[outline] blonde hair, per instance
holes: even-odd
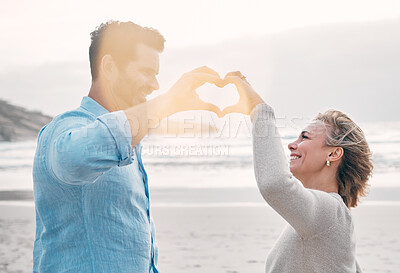
[[[366,196],[368,193],[368,181],[372,173],[373,167],[371,158],[372,154],[363,132],[360,127],[343,112],[335,110],[329,110],[322,114],[320,112],[314,120],[324,122],[327,132],[326,145],[334,147],[342,147],[344,151],[342,158],[337,171],[336,178],[338,185],[338,193],[342,198],[347,207],[356,207],[360,196]]]

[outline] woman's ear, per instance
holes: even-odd
[[[108,54],[107,54],[102,57],[100,65],[100,72],[106,80],[110,81],[115,78],[115,77],[117,70],[115,63],[112,56]]]
[[[329,155],[329,161],[333,162],[336,161],[340,160],[342,157],[344,153],[344,151],[342,147],[335,147],[333,151],[332,150],[330,154]]]

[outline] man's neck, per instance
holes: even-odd
[[[118,108],[117,104],[110,94],[109,90],[102,84],[97,81],[92,82],[91,87],[88,96],[94,100],[110,112],[122,110]]]

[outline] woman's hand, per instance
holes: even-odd
[[[231,83],[235,85],[237,89],[240,98],[238,103],[234,105],[226,107],[222,112],[222,116],[232,113],[239,113],[247,115],[250,115],[255,106],[261,103],[264,103],[264,101],[257,93],[246,79],[246,77],[242,75],[240,71],[230,72],[225,76],[224,81],[224,85]]]

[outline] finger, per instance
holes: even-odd
[[[194,73],[191,75],[195,78],[194,80],[196,83],[196,88],[197,88],[204,84],[208,82],[209,83],[217,85],[219,87],[223,87],[225,84],[224,80],[223,80],[217,75],[201,72],[203,73]]]
[[[220,75],[214,70],[206,66],[202,66],[202,67],[197,68],[190,72],[197,73],[205,73],[212,74],[219,77],[220,79]]]
[[[210,111],[215,113],[219,116],[223,115],[222,114],[222,112],[219,107],[213,104],[201,101],[198,103],[199,109],[200,110],[205,110]]]
[[[238,76],[232,75],[230,76],[226,76],[223,80],[224,85],[233,84],[237,87],[238,87],[243,84],[249,82],[245,81]]]
[[[220,79],[222,80],[216,83],[214,83],[217,87],[222,88],[226,86],[228,83],[229,85],[229,83],[225,81],[222,79]]]
[[[240,76],[236,75],[226,75],[223,80],[224,82],[228,84],[229,83],[238,83],[240,79]]]
[[[243,113],[243,110],[242,112],[239,106],[239,104],[234,104],[236,105],[232,105],[227,107],[223,109],[222,114],[224,116],[231,113]]]
[[[237,77],[241,79],[243,81],[247,83],[249,83],[246,79],[246,77],[239,71],[232,71],[234,72],[230,72],[225,75],[224,80],[226,81],[230,79],[231,79],[232,81],[233,77]]]
[[[246,77],[242,75],[243,76],[229,76],[225,77],[223,81],[225,85],[232,83],[236,85],[237,87],[241,84],[244,84],[250,86],[252,85],[247,81]]]
[[[234,76],[240,76],[243,74],[239,71],[230,71],[232,72],[228,72],[225,76],[225,77]]]

